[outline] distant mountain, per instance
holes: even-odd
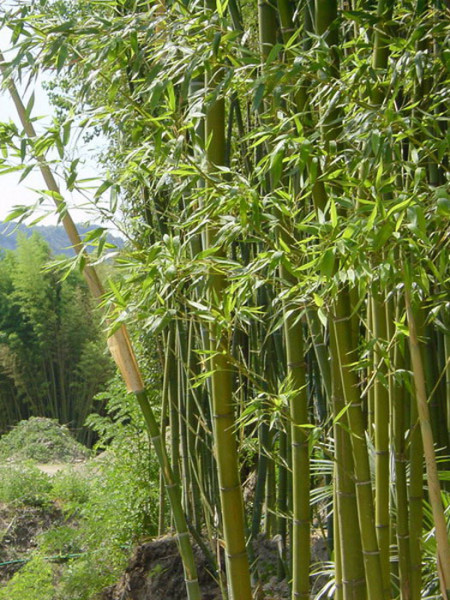
[[[42,236],[47,242],[55,255],[62,254],[71,257],[74,253],[66,233],[62,225],[55,226],[53,225],[43,225],[27,226],[21,223],[7,222],[7,223],[0,221],[0,249],[13,250],[16,248],[16,240],[18,231],[22,232],[29,237],[35,232]],[[121,248],[125,242],[120,237],[108,233],[107,237],[107,241]],[[92,226],[76,225],[82,239],[88,233],[96,229],[98,226]]]

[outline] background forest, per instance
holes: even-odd
[[[0,427],[4,433],[13,424],[32,415],[50,417],[70,426],[77,434],[80,439],[86,440],[87,431],[82,429],[87,416],[92,410],[93,398],[105,385],[112,373],[109,360],[104,350],[104,341],[100,333],[99,320],[93,313],[93,304],[81,275],[76,271],[72,271],[62,280],[62,273],[55,268],[54,259],[46,242],[35,233],[28,239],[24,233],[18,236],[16,251],[5,251],[0,256]]]
[[[110,351],[143,416],[161,470],[158,531],[176,530],[188,600],[201,599],[203,581],[198,572],[197,548],[207,557],[223,598],[249,600],[265,593],[255,545],[262,534],[277,541],[277,577],[287,583],[291,599],[327,596],[340,600],[450,598],[449,493],[450,374],[448,126],[449,102],[449,4],[444,0],[315,0],[164,2],[150,0],[58,1],[39,0],[13,3],[2,11],[3,25],[11,30],[13,51],[0,58],[4,84],[15,104],[21,124],[2,123],[3,171],[40,169],[52,200],[78,254],[75,260],[104,313]],[[79,135],[108,142],[97,163],[104,179],[92,197],[102,217],[120,225],[129,241],[117,260],[115,275],[104,282],[95,269],[104,247],[104,228],[91,232],[90,241],[98,241],[98,255],[90,260],[77,233],[55,175],[61,177],[69,191],[84,188],[74,142]],[[23,102],[16,84],[23,80],[33,82],[42,71],[52,76],[51,95],[57,111],[53,125],[38,135],[34,128],[33,99]],[[310,540],[318,534],[327,541],[330,562],[317,567],[325,579],[313,578]],[[244,503],[243,486],[252,478],[253,488]],[[30,210],[18,207],[13,218],[29,216]],[[160,381],[154,363],[155,350],[162,366]]]

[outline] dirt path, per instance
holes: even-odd
[[[49,475],[53,475],[60,471],[65,469],[70,466],[74,466],[73,465],[72,463],[51,463],[47,464],[37,464],[35,465],[40,471]]]

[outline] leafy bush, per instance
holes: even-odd
[[[113,582],[117,577],[117,571],[110,565],[108,566],[107,557],[98,555],[94,557],[91,555],[87,555],[78,559],[72,560],[65,564],[59,583],[51,600],[91,600],[96,597],[99,592]]]
[[[133,395],[127,394],[121,383],[114,381],[111,385],[106,410],[107,416],[91,415],[87,422],[100,438],[96,448],[105,451],[99,458],[91,462],[90,468],[95,474],[95,484],[92,488],[90,498],[82,511],[88,523],[92,517],[92,533],[98,548],[98,539],[121,546],[127,544],[143,535],[151,535],[156,533],[158,497],[158,469],[156,457],[151,449],[141,413]],[[105,399],[105,394],[101,394],[101,400]],[[105,532],[99,536],[100,530]]]
[[[74,439],[67,428],[53,419],[38,417],[31,417],[30,419],[19,422],[11,431],[0,439],[0,460],[6,460],[14,462],[31,459],[41,463],[60,462],[68,462],[87,459],[89,455],[88,449]]]
[[[35,556],[31,561],[24,565],[20,571],[15,574],[5,587],[0,589],[0,600],[54,600],[53,573],[52,565],[39,556]]]
[[[50,503],[50,492],[52,487],[51,478],[31,464],[24,464],[22,465],[6,465],[0,466],[0,502],[7,503],[13,503],[17,505],[42,506]]]
[[[39,536],[39,553],[48,557],[59,556],[64,557],[82,552],[82,548],[78,545],[78,533],[76,528],[76,524],[72,525],[66,524],[48,530]]]
[[[85,504],[89,499],[95,476],[89,473],[86,469],[81,470],[79,469],[69,468],[57,473],[52,479],[51,499],[55,502],[63,509],[66,514],[73,514],[77,512],[83,504]]]

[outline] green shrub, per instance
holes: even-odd
[[[83,460],[89,457],[89,450],[74,439],[67,428],[59,424],[56,420],[42,417],[32,417],[27,420],[19,422],[11,431],[0,439],[0,460],[12,462],[19,462],[23,460],[33,460],[39,463],[62,462],[71,462],[75,460]]]
[[[83,471],[73,468],[68,468],[55,474],[52,479],[51,497],[63,510],[67,514],[73,514],[79,512],[80,508],[89,500],[93,479],[95,479],[95,475],[90,474],[84,470]]]
[[[4,465],[0,466],[0,502],[7,503],[13,503],[17,505],[42,506],[46,505],[50,503],[50,492],[52,488],[51,478],[31,464],[28,463],[20,465]]]
[[[39,556],[36,556],[21,568],[3,588],[0,588],[0,600],[54,600],[53,571],[52,565]]]
[[[83,551],[79,544],[79,533],[76,527],[68,525],[62,525],[48,530],[39,536],[39,551],[42,555],[47,557],[58,556],[64,557],[68,555],[77,554]]]
[[[62,572],[55,594],[52,600],[92,600],[97,597],[98,593],[117,579],[117,573],[108,562],[107,557],[100,554],[94,557],[90,555],[70,561],[66,563]]]

